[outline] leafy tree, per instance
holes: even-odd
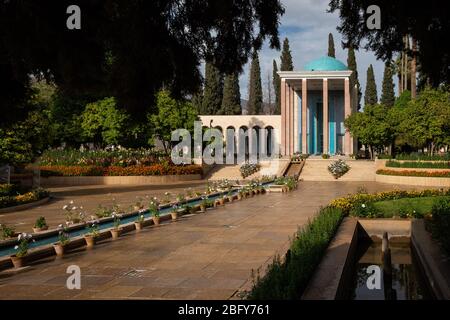
[[[391,143],[394,135],[393,129],[389,124],[387,120],[388,108],[385,106],[378,104],[373,105],[366,105],[363,112],[355,112],[345,119],[345,125],[351,133],[353,137],[357,138],[361,143],[368,146],[372,159],[374,155],[374,151],[380,151]]]
[[[373,105],[377,103],[378,102],[377,91],[377,90],[374,73],[372,64],[368,67],[367,74],[367,78],[364,101],[365,102],[365,106],[368,105]]]
[[[249,95],[247,107],[247,114],[254,115],[261,114],[263,105],[263,98],[261,78],[261,74],[258,55],[255,51],[252,61],[250,73],[249,90]]]
[[[395,100],[394,86],[393,79],[392,69],[389,62],[386,62],[385,66],[383,79],[382,90],[381,100],[380,102],[386,106],[390,107],[394,106]]]
[[[88,138],[92,139],[93,142],[101,145],[118,144],[122,142],[126,134],[126,121],[129,119],[127,115],[116,107],[116,99],[111,97],[91,103],[87,104],[85,109],[81,117],[82,119],[81,126],[83,130],[83,134]]]
[[[219,70],[210,62],[206,62],[205,67],[205,83],[203,95],[202,100],[202,114],[212,115],[217,114],[221,107],[223,95],[223,77]]]
[[[288,38],[284,38],[283,46],[281,55],[280,59],[281,59],[280,71],[293,71],[293,64],[291,52]]]
[[[329,33],[328,40],[328,51],[327,55],[330,57],[336,58],[335,57],[335,50],[334,41],[332,33]]]
[[[234,73],[225,77],[224,84],[223,97],[221,109],[219,110],[218,114],[231,115],[237,115],[242,114],[240,93],[239,80],[238,74]]]
[[[190,102],[183,100],[177,100],[172,97],[169,91],[165,90],[161,90],[157,95],[156,100],[156,105],[157,113],[149,115],[148,118],[151,130],[151,136],[154,142],[157,138],[162,142],[166,153],[169,153],[172,147],[171,138],[172,131],[179,129],[188,129],[192,134],[194,126],[194,122],[198,119],[196,110],[195,109]]]
[[[71,96],[89,95],[114,96],[120,108],[125,108],[136,121],[141,121],[155,97],[155,93],[162,87],[168,88],[178,97],[197,92],[201,83],[200,61],[215,61],[220,71],[228,73],[240,71],[254,50],[259,50],[266,38],[272,48],[279,48],[278,28],[284,9],[279,0],[207,1],[202,0],[182,1],[171,0],[165,1],[118,0],[94,1],[81,0],[77,2],[82,11],[82,30],[68,30],[65,26],[66,10],[73,2],[67,0],[42,2],[37,7],[34,0],[2,1],[0,5],[0,82],[5,84],[0,92],[0,100],[7,112],[0,122],[9,123],[16,121],[20,112],[24,111],[23,120],[27,112],[21,103],[28,97],[28,75],[42,73],[46,78],[54,80],[60,90]]]
[[[429,79],[429,83],[434,87],[438,87],[442,83],[449,82],[450,78],[450,43],[442,39],[447,39],[450,32],[450,20],[448,14],[450,10],[450,3],[446,1],[432,0],[413,4],[409,1],[359,0],[346,1],[340,0],[329,0],[329,12],[339,11],[341,22],[337,30],[343,35],[344,43],[347,47],[351,43],[357,50],[363,44],[364,48],[374,51],[377,57],[386,61],[391,59],[396,52],[401,52],[404,48],[403,36],[407,35],[416,40],[418,49],[417,58],[421,65],[421,72]],[[371,5],[378,5],[382,15],[381,28],[373,30],[366,27],[367,15],[366,10]]]
[[[358,77],[357,64],[355,55],[355,51],[351,45],[348,50],[348,54],[347,63],[349,70],[352,70],[353,72],[350,77],[350,87],[353,88],[356,84],[357,90],[357,95],[358,93],[357,101],[358,111],[361,107],[360,102],[362,94],[360,85]]]
[[[273,60],[273,85],[275,93],[275,109],[274,114],[281,114],[281,80],[278,74],[278,69],[277,64],[275,60]]]

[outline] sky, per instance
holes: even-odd
[[[294,65],[294,70],[303,70],[305,64],[314,59],[322,56],[327,55],[328,45],[328,34],[331,32],[334,38],[336,58],[347,65],[347,50],[343,50],[341,44],[342,38],[340,34],[336,29],[340,22],[339,16],[339,12],[331,13],[327,13],[329,0],[281,0],[284,6],[286,11],[282,17],[279,31],[281,44],[285,37],[288,37]],[[372,64],[374,68],[375,78],[377,85],[378,95],[381,95],[381,87],[384,65],[382,61],[377,60],[372,52],[359,49],[356,53],[356,57],[359,79],[363,96],[366,83],[366,72],[369,65]],[[261,69],[261,75],[263,87],[263,93],[266,89],[267,77],[268,72],[272,73],[273,58],[277,60],[278,68],[280,65],[280,59],[281,51],[271,50],[266,42],[259,54]],[[249,72],[250,64],[248,63],[240,77],[241,98],[247,100],[248,96],[248,90]]]

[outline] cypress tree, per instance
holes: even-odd
[[[388,107],[390,107],[394,106],[395,100],[394,86],[393,79],[393,72],[391,67],[390,62],[386,62],[384,72],[382,88],[381,103],[382,104]]]
[[[370,64],[369,68],[367,70],[367,81],[366,85],[364,101],[365,105],[372,105],[377,104],[378,100],[377,95],[377,91],[375,79],[374,75],[373,66]]]
[[[328,56],[331,57],[335,58],[335,50],[334,41],[332,33],[329,33],[328,42]]]
[[[202,103],[202,114],[212,115],[217,114],[221,107],[222,102],[223,88],[223,77],[219,70],[210,62],[206,62],[205,67],[205,82]]]
[[[237,73],[233,73],[225,76],[224,84],[222,105],[220,110],[217,114],[230,115],[237,115],[242,114],[241,105],[240,91],[239,82],[239,78]]]
[[[281,80],[278,74],[277,73],[278,69],[277,64],[275,60],[273,60],[273,85],[275,93],[275,107],[274,114],[281,114],[280,93],[281,93],[280,89],[281,85]]]
[[[199,92],[192,95],[192,97],[191,102],[194,107],[197,111],[197,113],[201,115],[205,113],[203,113],[202,98],[202,94],[203,93]]]
[[[263,97],[261,79],[261,74],[260,69],[259,58],[257,52],[255,52],[252,60],[250,73],[249,90],[249,95],[247,107],[247,114],[254,115],[261,114],[263,106]]]
[[[280,71],[293,71],[293,66],[292,57],[290,49],[289,42],[288,38],[285,38],[283,43],[283,47],[281,55],[281,60]]]
[[[356,84],[357,88],[357,95],[358,93],[357,99],[357,103],[358,111],[360,108],[360,102],[362,94],[358,77],[357,65],[356,60],[354,48],[351,45],[348,50],[348,54],[347,63],[349,70],[353,71],[350,77],[350,87],[353,88]]]

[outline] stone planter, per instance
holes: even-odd
[[[57,256],[63,256],[65,252],[65,246],[63,246],[63,245],[59,243],[54,243],[56,244],[53,244],[54,249]]]
[[[233,202],[233,196],[229,196],[228,199],[229,202]]]
[[[242,194],[238,193],[237,195],[237,199],[238,201],[242,199]]]
[[[110,230],[111,235],[113,240],[115,240],[119,238],[121,234],[122,230],[121,228],[117,228],[119,229],[114,229]]]
[[[200,212],[202,213],[206,212],[206,205],[204,204],[200,204]]]
[[[155,226],[158,226],[160,223],[160,217],[152,216],[152,219]]]
[[[10,257],[13,264],[14,268],[21,268],[25,266],[26,265],[26,261],[25,257],[27,256],[22,257],[18,257],[15,255],[13,255]]]
[[[48,230],[48,226],[45,226],[41,228],[35,227],[33,227],[33,233],[37,233]]]
[[[143,228],[143,223],[139,221],[139,222],[134,221],[136,222],[134,222],[135,228],[137,231],[141,231]]]
[[[225,198],[220,198],[219,200],[218,198],[219,205],[224,205],[225,203]]]
[[[135,206],[133,207],[134,211],[139,211],[143,209],[145,207],[141,206]]]
[[[178,217],[178,212],[176,211],[172,211],[171,213],[172,221],[176,221]]]
[[[85,235],[84,237],[86,244],[87,248],[89,248],[89,249],[94,247],[95,243],[95,237],[91,235]]]

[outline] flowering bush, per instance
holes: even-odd
[[[400,171],[394,170],[385,169],[381,169],[376,171],[376,174],[385,175],[400,176],[404,176],[425,177],[437,177],[450,178],[450,171],[433,171],[435,172],[428,171],[424,171],[404,170]]]
[[[146,166],[166,162],[170,162],[170,157],[160,151],[144,149],[126,149],[119,146],[114,148],[114,146],[103,150],[83,150],[83,147],[79,150],[72,149],[58,150],[48,150],[44,152],[40,159],[40,163],[44,166],[98,166],[102,167],[117,166],[123,167],[139,165]]]
[[[138,166],[140,165],[126,167],[112,166],[108,167],[90,166],[41,166],[41,176],[45,177],[54,176],[151,176],[172,175],[201,174],[202,170],[200,166],[196,165],[192,165],[180,166],[156,164],[157,165],[145,166]]]
[[[49,196],[49,192],[47,190],[40,188],[38,188],[24,194],[20,194],[15,196],[0,196],[0,208],[3,208],[13,206],[20,205],[40,200]]]
[[[85,218],[85,213],[81,210],[83,210],[83,206],[79,206],[79,207],[74,205],[74,201],[72,200],[67,204],[62,207],[66,216],[66,225],[67,225],[84,222]]]
[[[35,242],[34,241],[34,239],[32,240],[32,235],[30,234],[24,233],[20,233],[17,239],[19,243],[19,244],[14,247],[15,250],[17,250],[16,255],[16,256],[20,258],[26,256],[28,252],[29,242],[31,241]]]
[[[345,214],[349,214],[354,208],[356,204],[371,203],[381,201],[390,200],[394,200],[404,198],[430,197],[433,196],[450,196],[450,189],[426,189],[428,190],[416,191],[412,191],[398,190],[382,192],[371,194],[366,194],[362,193],[354,194],[341,198],[336,199],[330,202],[329,206],[342,209]]]
[[[308,158],[309,156],[309,154],[303,154],[299,152],[294,153],[291,157],[291,161],[294,162],[299,162],[303,160]]]
[[[349,166],[341,159],[338,160],[332,163],[328,166],[328,171],[337,179],[342,176],[350,170],[350,166]]]
[[[260,170],[260,164],[246,163],[242,165],[241,165],[240,169],[241,175],[244,179],[249,176],[255,173]]]

